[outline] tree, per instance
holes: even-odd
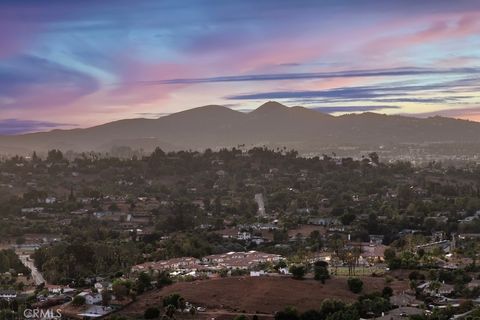
[[[154,307],[149,307],[151,308],[146,309],[144,313],[144,318],[147,319],[153,319],[158,318],[160,314],[160,310],[158,308]]]
[[[63,161],[63,153],[59,150],[54,149],[49,151],[48,150],[47,161],[50,162],[59,162]]]
[[[301,265],[292,265],[289,267],[289,271],[292,275],[294,279],[299,279],[297,280],[303,279],[306,273],[306,269],[305,266]]]
[[[102,298],[102,305],[104,306],[108,306],[110,304],[112,297],[110,291],[104,289],[101,294]]]
[[[363,288],[363,281],[358,278],[349,278],[347,281],[348,286],[350,290],[352,292],[357,294],[361,292]]]
[[[322,313],[316,310],[312,309],[310,310],[308,310],[301,314],[300,319],[303,320],[316,320],[323,319],[324,317]]]
[[[122,300],[127,296],[129,295],[130,291],[131,283],[129,282],[124,281],[120,280],[115,280],[112,285],[112,289],[115,296],[117,300]]]
[[[386,248],[384,252],[384,257],[387,262],[391,261],[396,257],[396,253],[394,249],[392,248]]]
[[[330,276],[328,268],[328,263],[323,261],[316,261],[314,265],[314,276],[315,280],[318,280],[322,282],[323,283],[325,283],[325,279],[326,280],[330,278]]]
[[[377,165],[379,164],[379,157],[377,153],[375,152],[371,152],[373,153],[369,153],[368,155],[372,163],[373,163]]]
[[[170,305],[173,305],[176,309],[181,308],[182,301],[184,301],[184,300],[179,294],[175,293],[167,296],[163,299],[163,306],[166,307]]]
[[[143,272],[139,274],[136,284],[136,288],[138,293],[143,293],[146,289],[150,289],[151,287],[151,280],[152,282],[150,275],[144,272]]]
[[[76,306],[80,306],[84,305],[86,301],[85,298],[85,297],[78,295],[74,297],[72,301],[72,305]]]
[[[275,320],[299,320],[300,318],[297,309],[296,309],[293,307],[287,307],[282,311],[280,311],[275,314]]]
[[[386,298],[388,298],[392,296],[393,294],[393,289],[390,287],[387,286],[383,288],[382,292],[382,296]]]

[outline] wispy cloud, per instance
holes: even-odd
[[[369,70],[350,70],[334,72],[317,72],[303,73],[261,74],[240,75],[199,78],[190,78],[170,79],[154,81],[139,81],[134,84],[141,85],[156,85],[179,84],[189,84],[210,83],[225,82],[268,81],[291,80],[325,79],[332,78],[351,78],[374,77],[418,76],[439,75],[451,75],[456,74],[463,75],[480,74],[480,68],[453,68],[449,69],[419,68],[407,67],[405,68],[377,69]]]
[[[32,107],[36,108],[61,106],[81,97],[95,92],[99,87],[98,81],[92,76],[69,67],[47,59],[31,55],[21,55],[4,61],[0,61],[0,97],[11,102],[3,105],[4,109],[20,108],[27,109]]]
[[[417,103],[423,98],[411,97],[408,96],[415,92],[438,91],[443,94],[457,92],[454,90],[459,90],[467,88],[471,90],[479,86],[476,78],[466,78],[464,79],[415,85],[411,85],[403,83],[390,83],[367,86],[358,86],[344,87],[326,90],[290,91],[275,91],[251,93],[227,96],[226,99],[233,100],[259,100],[292,99],[308,99],[323,98],[336,99],[340,101],[347,101],[353,99],[383,99],[380,101],[387,101],[394,102],[395,99],[413,102],[417,99]],[[404,97],[396,97],[404,95]]]

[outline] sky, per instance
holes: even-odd
[[[357,112],[373,112],[424,117],[438,115],[480,121],[480,1],[413,0],[335,0],[297,1],[271,0],[172,0],[114,0],[90,1],[60,0],[0,0],[0,134],[14,134],[63,128],[87,127],[125,118],[154,118],[203,105],[218,104],[237,110],[251,110],[272,99],[290,106],[299,105],[335,115]]]

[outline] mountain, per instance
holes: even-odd
[[[403,116],[392,116],[373,113],[353,114],[333,116],[302,107],[287,107],[277,102],[270,101],[249,113],[238,112],[222,106],[212,105],[187,110],[156,119],[130,119],[117,121],[85,129],[57,130],[13,136],[0,136],[0,152],[4,154],[27,154],[33,150],[44,151],[55,148],[64,150],[85,151],[107,151],[116,146],[127,146],[148,151],[158,146],[166,150],[215,148],[228,147],[244,144],[248,146],[265,145],[273,147],[285,146],[303,151],[315,151],[322,147],[344,145],[374,145],[385,144],[392,145],[408,143],[458,143],[463,142],[480,143],[480,123],[441,117],[435,117],[423,119]]]

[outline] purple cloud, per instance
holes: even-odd
[[[203,78],[194,78],[172,79],[153,81],[142,81],[135,83],[145,85],[180,84],[215,83],[218,82],[235,82],[258,81],[298,80],[313,79],[344,78],[367,77],[406,76],[416,76],[439,75],[459,74],[464,75],[480,73],[480,68],[455,68],[445,69],[423,68],[406,67],[406,68],[377,69],[367,70],[350,70],[334,72],[295,73],[271,74],[256,74],[232,76],[223,76]]]

